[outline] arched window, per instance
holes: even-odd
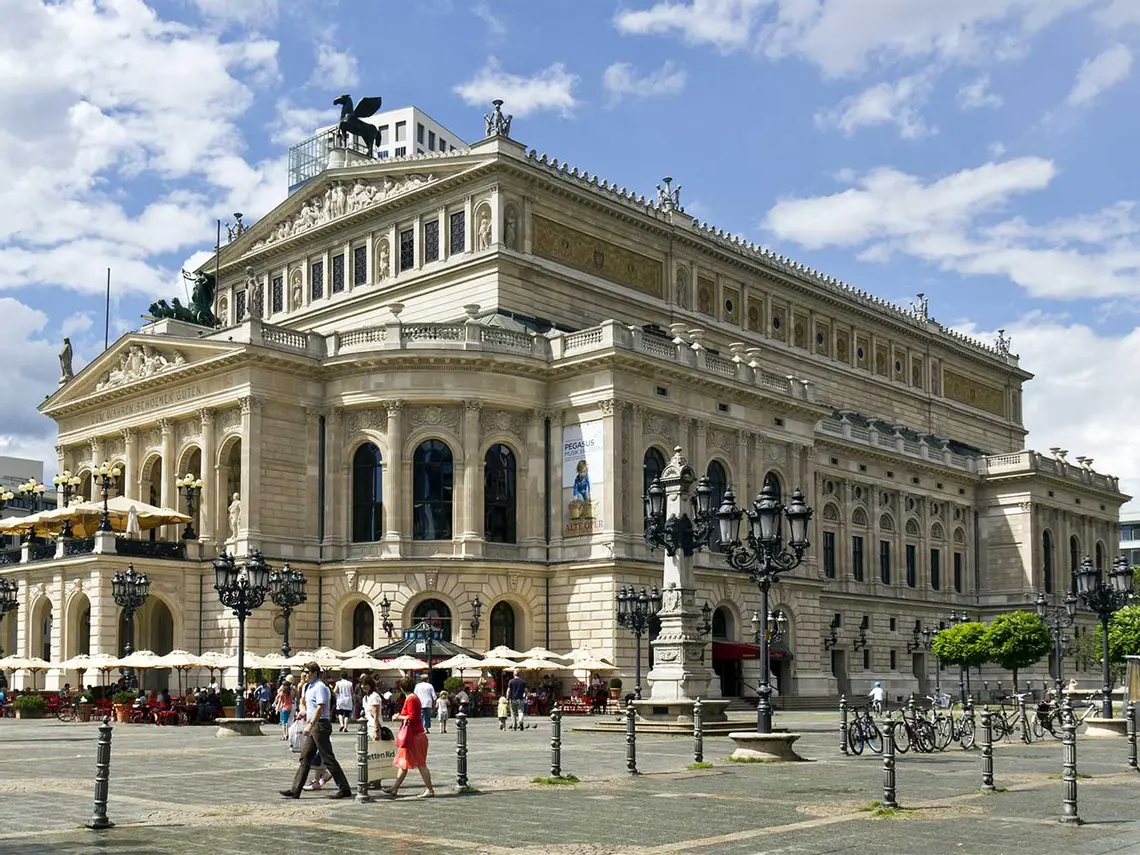
[[[413,613],[413,624],[427,621],[440,631],[443,640],[451,641],[452,635],[452,620],[450,608],[443,602],[437,599],[427,599],[418,604]]]
[[[88,604],[80,615],[78,629],[78,638],[76,644],[76,654],[90,654],[91,632],[91,609]]]
[[[713,612],[712,622],[711,635],[714,640],[729,640],[729,627],[731,622],[729,613],[727,609],[723,607],[719,607]]]
[[[1104,545],[1100,542],[1095,543],[1095,560],[1094,565],[1099,577],[1103,579],[1104,565]]]
[[[655,448],[651,447],[644,452],[643,461],[643,496],[648,495],[648,490],[653,481],[660,478],[662,472],[665,466],[665,461],[663,455]]]
[[[361,645],[373,646],[375,642],[374,631],[374,611],[370,603],[362,601],[355,606],[352,616],[352,647],[355,648]]]
[[[1076,535],[1072,535],[1069,542],[1070,574],[1070,592],[1075,595],[1077,590],[1077,572],[1079,564],[1080,541]]]
[[[710,499],[710,507],[714,513],[719,509],[727,489],[727,475],[724,467],[719,461],[713,460],[708,463],[707,474],[711,490]],[[709,543],[710,551],[718,551],[720,543],[719,525],[713,525]]]
[[[1052,594],[1054,586],[1053,583],[1053,544],[1051,532],[1045,529],[1042,536],[1043,564],[1043,585],[1045,594]]]
[[[516,640],[516,620],[514,608],[507,601],[501,601],[492,608],[490,618],[490,642],[492,647],[503,646],[514,648]]]
[[[484,512],[484,536],[486,541],[500,543],[516,543],[516,457],[508,446],[494,443],[488,450],[485,456]]]
[[[779,502],[782,497],[782,489],[779,477],[775,472],[770,471],[765,476],[763,484],[764,487],[772,487],[775,492],[775,497]]]
[[[373,443],[366,443],[357,450],[353,459],[353,509],[352,542],[358,543],[380,541],[383,533],[382,508],[382,465],[380,450]]]
[[[53,615],[50,604],[45,607],[40,628],[42,645],[41,646],[40,657],[49,662],[53,660],[52,651]]]
[[[418,446],[413,456],[413,540],[445,540],[452,538],[453,476],[453,459],[451,450],[444,442],[429,439]]]

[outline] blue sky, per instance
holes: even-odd
[[[1140,364],[1136,292],[1140,291],[1140,186],[1132,156],[1140,124],[1134,55],[1140,48],[1140,0],[648,0],[548,2],[432,0],[410,3],[297,0],[59,0],[0,0],[0,164],[0,307],[10,322],[0,352],[8,371],[0,378],[0,452],[53,459],[51,427],[33,409],[55,386],[62,335],[72,335],[79,367],[102,349],[104,268],[113,268],[112,336],[135,326],[150,300],[183,292],[178,269],[198,259],[213,244],[214,220],[241,209],[252,222],[285,196],[285,148],[333,116],[332,97],[381,95],[389,107],[415,104],[470,141],[480,136],[489,99],[499,95],[515,118],[512,135],[531,147],[645,194],[666,174],[682,185],[682,203],[698,217],[898,303],[926,292],[934,317],[988,340],[1003,327],[1035,379],[1026,390],[1031,447],[1067,446],[1140,493],[1139,432],[1128,420],[1140,399],[1126,379]]]

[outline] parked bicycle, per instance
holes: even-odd
[[[878,725],[875,721],[868,707],[854,707],[848,726],[848,745],[853,754],[861,755],[865,746],[875,753],[880,753],[882,749],[882,733]]]

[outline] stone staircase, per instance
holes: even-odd
[[[775,697],[773,703],[774,709],[778,711],[838,711],[839,699],[826,696],[794,696],[790,697]],[[737,698],[732,698],[727,709],[728,713],[737,712],[755,712],[757,701],[756,696],[745,696]]]

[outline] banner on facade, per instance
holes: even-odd
[[[602,530],[602,514],[605,473],[603,421],[593,421],[563,427],[563,489],[565,512],[563,536],[568,537],[588,535]]]

